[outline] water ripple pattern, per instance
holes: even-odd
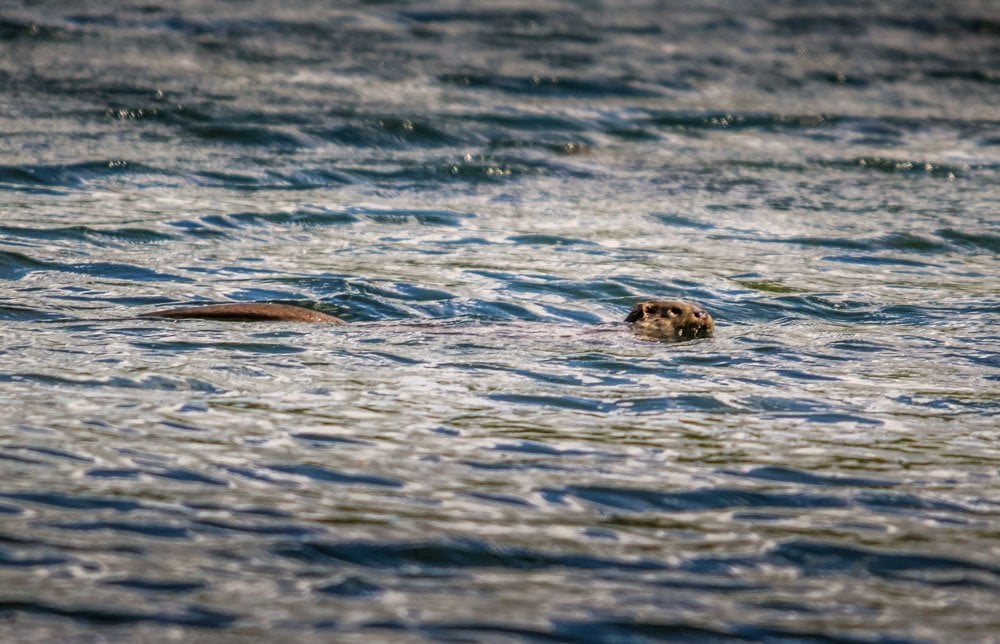
[[[11,2],[0,6],[0,349],[0,639],[7,641],[689,641],[993,641],[1000,630],[1000,290],[999,18],[995,2],[762,3],[544,0],[372,2]],[[716,337],[678,344],[643,341],[621,323],[633,303],[650,297],[696,300],[716,317]],[[344,318],[344,327],[139,318],[156,307],[251,301],[300,304]]]

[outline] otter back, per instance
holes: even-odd
[[[288,321],[318,323],[343,324],[344,321],[334,316],[315,310],[297,306],[267,303],[235,303],[199,306],[182,307],[141,314],[140,317],[170,318],[177,319],[205,319],[235,321]]]

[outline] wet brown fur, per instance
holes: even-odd
[[[636,305],[624,320],[631,325],[637,334],[651,339],[677,341],[708,337],[714,332],[714,320],[704,309],[697,305],[679,301],[646,301]]]
[[[299,306],[267,303],[232,303],[186,307],[181,307],[142,314],[141,317],[150,317],[184,319],[189,318],[234,321],[285,321],[317,323],[343,324],[344,321],[332,315]]]

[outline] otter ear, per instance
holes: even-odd
[[[643,304],[639,304],[633,307],[633,308],[625,319],[625,323],[633,323],[643,319],[644,315],[644,308]]]

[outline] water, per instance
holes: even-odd
[[[782,3],[356,2],[41,3],[4,2],[0,16],[0,305],[3,363],[0,367],[0,634],[16,641],[313,641],[992,640],[1000,630],[1000,431],[998,250],[1000,17],[993,2]],[[158,306],[225,301],[275,301],[310,305],[348,319],[347,328],[135,319]],[[717,337],[680,344],[641,341],[620,324],[632,303],[652,297],[697,300],[716,316]]]

